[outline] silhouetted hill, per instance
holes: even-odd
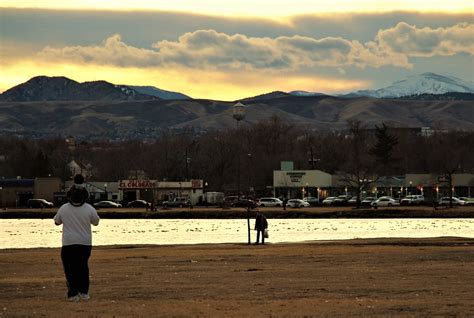
[[[241,100],[243,102],[247,102],[263,100],[267,100],[284,97],[291,96],[291,94],[281,91],[274,91],[272,92],[263,94],[252,97],[245,98]]]
[[[0,100],[7,101],[81,101],[104,100],[140,100],[157,99],[157,97],[140,93],[126,86],[115,85],[105,81],[96,81],[80,83],[65,77],[57,77],[37,76],[24,83],[16,86],[6,91],[0,95]]]

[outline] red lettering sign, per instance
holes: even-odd
[[[157,184],[156,180],[121,180],[119,184],[121,189],[147,189],[156,188]]]
[[[193,179],[195,180],[191,180],[192,186],[192,188],[202,188],[202,180],[197,180]]]

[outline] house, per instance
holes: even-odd
[[[90,164],[85,165],[77,162],[73,159],[67,165],[67,167],[70,172],[70,174],[71,178],[78,174],[80,174],[84,176],[84,178],[88,178],[88,177],[92,176],[92,168]]]

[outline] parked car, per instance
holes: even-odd
[[[191,201],[186,197],[176,197],[171,200],[165,201],[163,201],[162,205],[165,207],[187,207],[191,206]]]
[[[283,201],[277,198],[273,197],[263,197],[258,201],[257,205],[261,207],[279,207],[283,206]]]
[[[347,202],[347,204],[352,205],[356,205],[357,203],[357,196],[354,196],[350,198]]]
[[[455,205],[466,205],[466,201],[460,199],[456,197],[452,197],[452,204]],[[451,199],[450,197],[443,197],[439,200],[438,204],[441,205],[450,205]]]
[[[300,199],[290,199],[289,201],[288,199],[287,206],[290,207],[296,208],[303,207],[308,207],[311,205],[308,202]]]
[[[100,201],[96,203],[95,202],[94,207],[99,208],[117,208],[122,207],[122,205],[118,203],[116,203],[112,201]]]
[[[238,202],[239,201],[239,197],[237,196],[225,196],[223,200],[223,205],[229,207],[234,207]]]
[[[231,206],[236,207],[246,207],[244,208],[251,206],[249,207],[253,209],[257,206],[257,202],[255,200],[248,198],[239,198],[237,202],[236,202]]]
[[[377,199],[374,197],[368,196],[362,199],[361,200],[361,206],[371,206],[371,203]]]
[[[332,202],[332,205],[346,205],[348,200],[352,197],[351,196],[343,195],[339,195],[339,196],[335,198]]]
[[[423,195],[409,195],[404,198],[401,199],[400,204],[403,205],[418,205],[423,204],[425,200]]]
[[[146,207],[151,207],[151,203],[148,202],[144,200],[135,200],[128,203],[127,206],[128,207],[134,208],[143,207],[148,208]]]
[[[325,198],[322,202],[323,205],[332,205],[334,201],[337,198],[335,197],[329,197]]]
[[[377,198],[370,196],[368,196],[362,199],[361,200],[361,205],[364,206],[371,206],[371,203],[377,199]]]
[[[474,198],[468,197],[459,197],[460,200],[465,201],[465,205],[474,205]]]
[[[312,206],[316,206],[320,205],[320,203],[319,198],[315,197],[307,197],[302,200],[307,202]]]
[[[27,206],[30,208],[50,208],[54,206],[55,205],[51,202],[44,199],[29,199],[27,202]]]
[[[371,205],[373,207],[387,207],[393,206],[400,205],[400,203],[394,199],[390,197],[380,197],[372,202]]]

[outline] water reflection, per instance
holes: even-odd
[[[401,237],[430,237],[453,236],[474,238],[474,220],[466,219],[269,219],[270,237],[268,241],[273,243],[284,242],[298,242],[316,240],[332,240],[362,238]],[[189,244],[212,243],[247,243],[247,225],[246,220],[231,220],[189,219],[185,220],[157,219],[152,220],[138,219],[119,220],[111,219],[103,219],[98,227],[93,227],[93,239],[94,245],[137,244]],[[0,220],[0,248],[60,247],[61,243],[61,228],[54,225],[52,220],[29,219],[13,220]],[[252,240],[256,239],[255,234],[252,230]]]

